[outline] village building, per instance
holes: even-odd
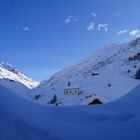
[[[64,94],[67,95],[78,95],[82,94],[82,92],[80,88],[78,87],[71,87],[71,83],[69,81],[68,83],[68,87],[64,89]]]

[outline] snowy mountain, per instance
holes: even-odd
[[[120,97],[126,94],[140,83],[139,79],[135,76],[140,67],[140,38],[136,39],[131,41],[127,43],[121,44],[110,44],[95,52],[90,56],[84,60],[61,71],[51,76],[49,80],[43,81],[34,91],[36,95],[41,94],[37,100],[38,103],[47,105],[46,104],[50,103],[56,94],[58,102],[66,105],[85,104],[90,103],[93,99],[98,98],[102,101],[105,102],[111,101]]]
[[[22,140],[79,140],[91,140],[96,139],[101,140],[105,139],[112,140],[140,140],[140,135],[139,131],[140,129],[140,112],[139,108],[140,104],[139,100],[140,98],[140,85],[134,89],[125,96],[115,101],[101,105],[93,106],[84,106],[46,107],[30,102],[18,96],[4,87],[0,85],[0,129],[0,140],[13,140],[17,139]]]
[[[29,78],[20,72],[18,71],[12,66],[8,64],[1,61],[0,62],[0,84],[4,86],[18,94],[24,97],[25,95],[25,94],[29,93],[31,89],[36,87],[40,84],[38,82],[34,81],[30,78]]]

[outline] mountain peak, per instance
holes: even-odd
[[[2,61],[0,61],[0,79],[3,80],[7,79],[12,80],[16,82],[18,82],[31,89],[37,87],[39,84],[39,82],[35,81],[30,78],[29,78],[17,70],[11,65]]]
[[[16,74],[18,74],[18,72],[13,66],[9,64],[4,62],[5,61],[0,61],[0,67],[1,67],[7,70]]]

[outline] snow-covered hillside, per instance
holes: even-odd
[[[52,99],[55,94],[58,98],[58,102],[66,105],[83,104],[87,104],[93,100],[94,98],[98,98],[104,102],[111,101],[120,97],[124,95],[140,83],[140,81],[135,78],[136,73],[140,67],[140,38],[138,38],[130,42],[119,45],[117,44],[110,44],[95,52],[90,56],[84,60],[61,71],[55,74],[48,80],[41,83],[34,91],[37,94],[43,94],[37,100],[37,102],[46,105]],[[78,92],[77,90],[81,90],[78,95],[72,92]],[[67,91],[64,95],[64,88]],[[67,95],[67,93],[69,94],[71,93],[75,95]],[[68,92],[67,89],[73,90]]]
[[[15,69],[14,67],[8,64],[1,61],[0,62],[0,85],[2,85],[6,87],[7,88],[20,96],[21,96],[29,100],[32,100],[32,95],[29,93],[31,93],[33,88],[37,87],[39,84],[38,82],[34,81]]]
[[[140,104],[139,100],[140,98],[140,86],[138,86],[125,96],[113,102],[107,103],[102,105],[92,106],[82,106],[60,107],[46,107],[36,104],[30,102],[18,96],[0,85],[0,140],[16,140],[14,139],[22,140],[91,140],[96,139],[101,140],[105,139],[110,140],[140,140],[140,134],[139,132],[140,128],[140,112],[139,108]]]
[[[8,84],[8,80],[10,84],[11,81],[11,83],[15,81],[16,82],[23,84],[25,86],[30,89],[37,87],[39,84],[38,82],[34,81],[30,78],[29,78],[20,72],[18,71],[12,66],[8,64],[1,61],[0,62],[0,81],[2,81],[1,83],[5,83],[3,81],[6,81]]]

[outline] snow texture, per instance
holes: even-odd
[[[110,44],[100,49],[95,52],[90,56],[84,60],[61,71],[51,76],[49,80],[41,82],[41,84],[36,88],[32,91],[37,95],[38,93],[45,95],[35,101],[46,106],[49,100],[50,101],[54,95],[57,95],[59,101],[64,105],[82,105],[87,104],[93,100],[93,99],[98,98],[104,102],[112,101],[126,94],[140,83],[139,80],[135,79],[135,75],[137,71],[140,67],[140,60],[138,55],[140,52],[140,38],[131,41],[127,43],[121,44]],[[80,88],[83,94],[78,96],[74,95],[69,96],[64,94],[64,89],[67,88],[68,82],[71,82],[71,88]],[[130,60],[130,58],[136,57],[137,59]],[[87,99],[87,96],[91,97]]]
[[[18,82],[22,84],[28,88],[32,89],[33,88],[34,88],[39,85],[39,83],[35,81],[34,81],[30,78],[29,78],[20,72],[15,69],[14,67],[9,64],[5,63],[1,61],[0,62],[0,80],[9,80],[10,82],[14,82],[14,81]]]
[[[22,98],[0,85],[0,140],[16,140],[14,139],[22,140],[81,140],[91,140],[95,139],[100,140],[106,139],[111,140],[140,140],[140,134],[139,132],[140,128],[140,112],[139,108],[140,104],[139,100],[140,98],[140,85],[134,89],[125,96],[115,101],[101,105],[89,106],[78,106],[56,107],[46,107],[36,104],[30,102]]]

